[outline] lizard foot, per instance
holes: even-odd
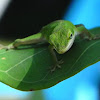
[[[51,72],[54,72],[56,68],[61,68],[61,63],[62,65],[64,61],[62,60],[56,62],[51,70]]]
[[[4,45],[0,44],[0,49],[3,49],[4,47]]]
[[[4,49],[9,50],[14,48],[14,46],[13,45],[5,46],[0,44],[0,49]]]

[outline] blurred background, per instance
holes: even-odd
[[[89,29],[100,26],[100,0],[0,0],[0,43],[5,44],[7,44],[3,42],[7,37],[7,42],[15,39],[24,37],[37,33],[41,28],[43,26],[55,20],[59,19],[63,19],[71,21],[74,24],[78,24],[82,23],[83,24]],[[16,90],[2,83],[0,83],[0,100],[100,100],[100,62],[97,63],[85,69],[79,73],[72,77],[68,79],[63,81],[56,85],[48,89],[42,90],[43,91],[29,92],[24,92]]]

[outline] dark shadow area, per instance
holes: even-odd
[[[39,31],[41,28],[43,26],[55,20],[60,19],[61,19],[64,14],[64,13],[71,1],[72,0],[27,0],[29,1],[25,0],[12,0],[12,1],[7,9],[0,22],[0,35],[7,36],[7,37],[11,37],[20,38],[28,36],[33,34],[39,32]]]

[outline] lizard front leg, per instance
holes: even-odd
[[[61,64],[64,62],[62,60],[58,61],[57,57],[53,49],[54,49],[53,46],[49,45],[49,50],[52,56],[54,64],[52,70],[51,68],[51,72],[56,71],[54,70],[58,67],[59,68],[61,68]]]

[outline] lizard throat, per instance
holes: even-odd
[[[75,36],[73,36],[73,37],[69,42],[66,48],[61,50],[62,51],[58,51],[59,54],[62,54],[68,51],[72,46],[74,42],[75,38]]]

